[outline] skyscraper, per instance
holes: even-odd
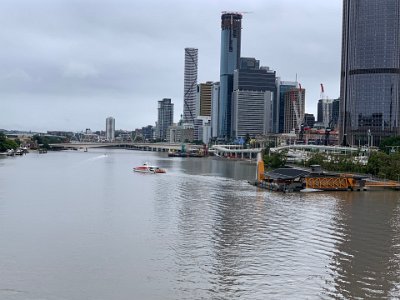
[[[232,128],[231,137],[235,138],[240,137],[245,137],[248,133],[250,136],[263,135],[272,131],[272,113],[271,111],[272,103],[276,90],[275,82],[276,78],[275,72],[266,67],[260,67],[259,61],[254,58],[240,58],[240,68],[234,71],[234,83],[232,101]]]
[[[157,132],[157,138],[163,141],[166,140],[168,127],[172,125],[173,123],[174,105],[169,98],[165,98],[159,101],[158,102],[158,111]]]
[[[400,0],[343,0],[342,64],[341,77],[340,126],[340,136],[342,144],[367,144],[373,135],[374,144],[378,145],[384,137],[400,134],[400,126],[399,122],[400,112],[399,94],[400,90]]]
[[[218,138],[229,139],[231,131],[231,104],[233,88],[233,71],[239,67],[241,44],[241,25],[242,15],[238,13],[228,12],[221,15],[221,50],[220,73],[220,94],[218,114]]]
[[[212,91],[211,116],[211,131],[212,129],[211,136],[213,138],[217,138],[219,133],[218,126],[219,107],[220,87],[220,83],[218,82],[214,82],[216,83],[213,83]]]
[[[277,94],[274,99],[273,110],[273,131],[276,133],[283,133],[285,126],[285,96],[286,92],[298,86],[298,81],[281,81],[279,77],[276,80],[276,84]]]
[[[183,121],[186,123],[192,123],[196,117],[196,96],[197,86],[198,64],[198,49],[194,48],[185,48],[185,56],[184,79],[184,93]]]
[[[115,120],[113,117],[110,117],[106,118],[106,140],[110,142],[114,141],[115,139]]]

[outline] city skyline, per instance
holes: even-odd
[[[256,57],[276,72],[281,79],[292,81],[298,76],[298,80],[307,91],[306,112],[315,114],[320,91],[319,84],[324,83],[328,97],[335,98],[339,96],[342,1],[323,2],[305,1],[300,5],[295,1],[254,1],[254,2],[239,1],[233,4],[227,1],[202,3],[175,1],[175,5],[150,0],[147,4],[99,1],[95,8],[90,1],[71,2],[67,1],[49,2],[44,0],[34,4],[29,1],[3,1],[0,5],[0,16],[6,26],[1,26],[0,35],[6,46],[0,52],[0,98],[3,104],[0,114],[0,128],[22,130],[66,130],[79,131],[87,128],[104,129],[104,118],[112,114],[118,121],[118,129],[132,130],[148,125],[153,125],[157,118],[157,100],[164,98],[171,98],[176,108],[174,116],[178,121],[183,109],[183,79],[184,61],[182,53],[184,48],[193,47],[199,49],[198,82],[219,81],[220,55],[220,21],[222,11],[250,12],[243,15],[241,56]],[[170,18],[168,12],[177,17]]]

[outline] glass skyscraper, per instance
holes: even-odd
[[[340,130],[342,143],[352,145],[379,144],[384,137],[400,134],[399,117],[400,113],[399,100],[400,70],[400,0],[343,0],[342,66],[341,75]]]
[[[218,114],[218,137],[222,139],[229,139],[231,131],[231,110],[233,86],[233,78],[234,70],[239,68],[241,41],[241,25],[242,15],[238,13],[231,13],[227,12],[222,14],[221,19],[221,50],[220,73],[220,94]]]

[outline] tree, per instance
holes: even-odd
[[[390,137],[385,139],[381,142],[379,147],[381,151],[385,152],[385,153],[389,154],[391,150],[391,147],[395,146],[396,147],[400,147],[400,137],[398,136],[394,137]]]
[[[286,155],[282,153],[278,152],[277,153],[265,154],[263,158],[264,160],[265,165],[269,168],[276,169],[274,168],[279,168],[285,166],[286,162]]]
[[[18,145],[14,140],[8,139],[4,133],[0,132],[0,152],[4,152],[8,150],[9,149],[13,149],[15,150],[18,146]]]
[[[387,168],[390,163],[389,160],[389,155],[383,152],[379,151],[377,152],[373,152],[369,158],[368,161],[367,168],[367,172],[373,175],[377,175]]]

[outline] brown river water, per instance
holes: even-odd
[[[280,194],[258,189],[246,182],[255,178],[255,166],[247,162],[228,161],[209,158],[168,158],[165,154],[124,150],[92,150],[86,152],[70,151],[39,154],[32,152],[22,157],[0,158],[0,299],[64,300],[91,299],[312,299],[400,299],[400,192],[386,191],[317,193],[307,194],[298,193]],[[154,175],[133,173],[132,168],[146,161],[167,169],[167,173]]]

